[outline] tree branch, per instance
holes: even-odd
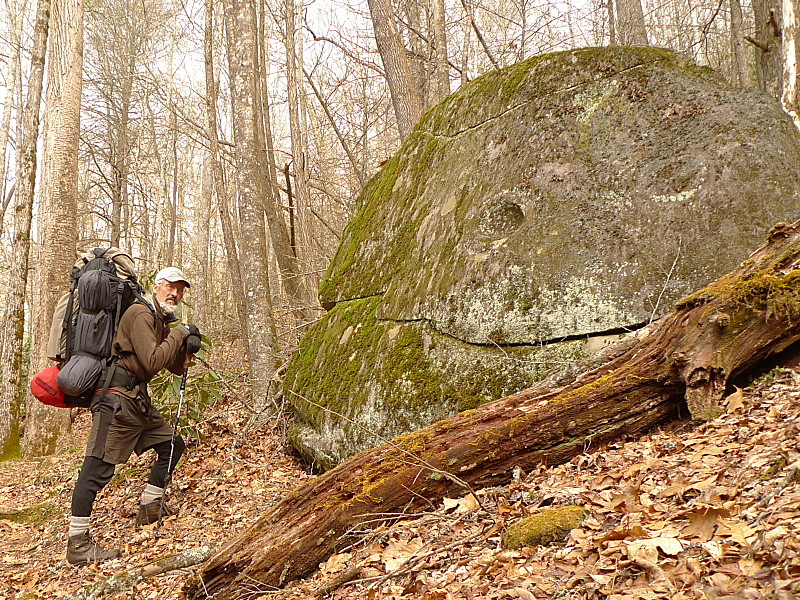
[[[202,563],[214,554],[219,549],[218,544],[185,550],[182,552],[164,557],[151,563],[116,574],[106,579],[84,587],[74,594],[62,597],[62,600],[97,600],[126,590],[151,577],[179,569],[184,569]]]

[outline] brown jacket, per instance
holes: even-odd
[[[165,367],[174,374],[182,374],[186,354],[183,348],[183,341],[187,335],[184,328],[171,328],[166,324],[163,316],[155,317],[149,307],[135,302],[122,316],[113,344],[114,354],[120,356],[116,364],[134,375],[141,381],[147,383],[160,371]]]

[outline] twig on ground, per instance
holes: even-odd
[[[361,573],[362,568],[360,565],[344,571],[333,580],[319,587],[315,593],[315,597],[321,598],[335,591],[346,584],[358,578]]]
[[[116,574],[108,578],[86,586],[72,595],[63,597],[62,600],[97,600],[128,589],[151,577],[175,570],[187,568],[202,563],[216,553],[220,545],[211,545],[186,550],[182,552],[164,557],[151,563]]]

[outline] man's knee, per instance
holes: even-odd
[[[180,459],[186,448],[183,438],[179,435],[175,435],[172,440],[169,440],[161,442],[151,447],[155,450],[159,459],[166,461],[172,457],[171,463],[174,465]]]
[[[186,445],[183,439],[180,435],[176,435],[174,439],[174,456],[180,457],[186,449]]]
[[[104,487],[113,477],[115,469],[115,465],[102,460],[93,456],[87,456],[84,460],[78,479],[77,485],[98,491]]]

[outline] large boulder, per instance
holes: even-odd
[[[729,87],[717,74],[667,50],[648,48],[607,48],[580,50],[540,56],[478,78],[428,112],[397,153],[366,186],[319,292],[328,314],[308,332],[288,368],[284,389],[298,416],[289,439],[317,467],[327,469],[360,450],[459,411],[529,386],[549,371],[584,356],[591,340],[637,327],[669,311],[674,301],[736,267],[761,241],[771,224],[797,219],[800,205],[800,134],[772,99]]]

